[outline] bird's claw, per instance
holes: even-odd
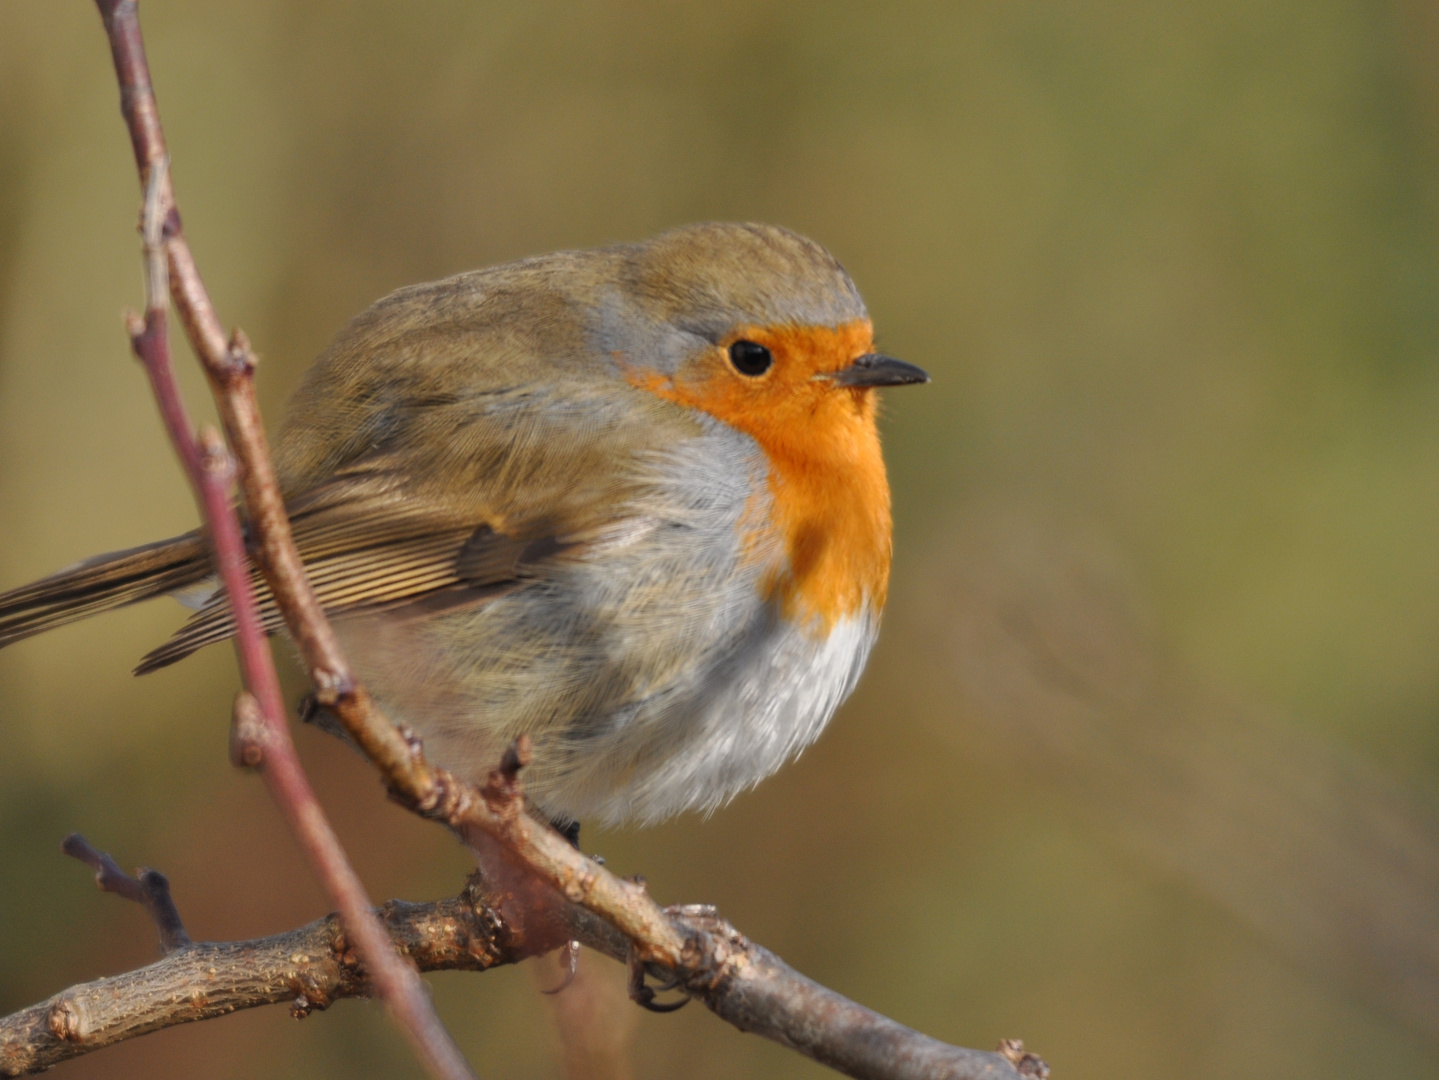
[[[546,995],[556,995],[571,985],[576,976],[579,956],[580,943],[575,940],[569,940],[564,947],[564,956],[563,961],[565,973],[560,983],[552,988],[540,991]]]
[[[665,980],[653,986],[646,983],[646,965],[631,952],[628,963],[629,973],[628,989],[631,1000],[646,1010],[656,1013],[668,1013],[676,1011],[688,1003],[690,998],[686,996],[672,1002],[659,1002],[655,1000],[658,994],[681,987],[683,978],[677,973],[668,972]]]
[[[565,821],[559,820],[551,820],[550,825],[577,851],[581,850],[579,840],[581,828],[580,822],[576,820]]]

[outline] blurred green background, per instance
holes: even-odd
[[[857,695],[802,761],[714,816],[635,833],[587,833],[585,842],[667,901],[708,901],[808,974],[931,1035],[982,1048],[1017,1035],[1048,1058],[1058,1080],[1439,1075],[1439,186],[1439,8],[1414,0],[784,3],[196,2],[146,0],[142,10],[185,225],[223,319],[244,325],[262,355],[261,388],[272,422],[307,363],[347,318],[393,287],[546,250],[641,237],[691,219],[765,219],[803,230],[835,250],[865,292],[885,350],[929,368],[934,385],[890,396],[885,425],[897,520],[895,585],[884,636]],[[194,936],[220,939],[280,931],[326,910],[257,782],[225,763],[233,659],[222,648],[138,681],[128,668],[181,620],[162,602],[76,626],[0,652],[0,1010],[153,958],[153,935],[138,910],[97,892],[57,845],[74,828],[127,864],[165,869]],[[195,516],[122,335],[120,309],[141,303],[135,178],[98,16],[83,0],[0,6],[0,588],[87,556],[187,530]],[[418,1072],[374,1006],[349,1001],[298,1025],[279,1007],[164,1032],[62,1067],[65,1076],[406,1077]],[[453,894],[469,867],[456,844],[390,806],[357,758],[307,731],[301,747],[375,897]],[[560,1075],[554,1021],[526,971],[433,977],[438,1004],[483,1077]],[[618,1011],[637,1077],[820,1076],[821,1069],[694,1009],[666,1017]]]

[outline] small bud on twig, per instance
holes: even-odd
[[[507,748],[503,755],[499,768],[502,775],[506,781],[512,783],[516,780],[521,769],[528,766],[532,759],[532,744],[530,736],[526,733],[522,733]]]
[[[235,462],[219,432],[213,426],[205,425],[200,429],[199,440],[201,453],[200,462],[202,468],[218,481],[227,485],[234,480]]]
[[[266,729],[258,700],[246,690],[240,690],[235,697],[232,710],[229,749],[231,763],[238,768],[254,768],[263,764]]]
[[[1022,1039],[1001,1039],[997,1048],[998,1052],[1015,1067],[1022,1076],[1036,1080],[1047,1080],[1050,1074],[1049,1066],[1036,1054],[1026,1051]]]
[[[232,376],[248,377],[253,374],[258,362],[248,337],[239,327],[233,329],[226,348],[226,360]]]

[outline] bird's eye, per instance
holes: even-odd
[[[768,348],[758,343],[747,340],[739,340],[730,345],[728,352],[731,361],[736,370],[745,375],[753,377],[764,374],[773,365],[773,356]]]

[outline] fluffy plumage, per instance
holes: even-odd
[[[873,389],[832,377],[871,349],[869,320],[854,285],[833,257],[811,241],[772,226],[711,224],[675,230],[645,243],[545,256],[397,291],[358,316],[310,370],[276,442],[276,459],[302,556],[359,672],[391,713],[419,730],[436,760],[474,777],[490,767],[513,736],[528,731],[537,751],[527,779],[533,800],[554,818],[656,821],[688,807],[709,809],[767,775],[813,740],[855,683],[875,635],[887,585],[890,551],[889,498],[874,420]],[[94,611],[193,586],[208,575],[207,555],[194,535],[91,562],[0,597],[0,645]],[[149,671],[232,633],[228,604],[217,595],[140,666]],[[725,350],[741,338],[770,348],[774,367],[757,378],[735,371]],[[267,628],[280,626],[261,585]]]

